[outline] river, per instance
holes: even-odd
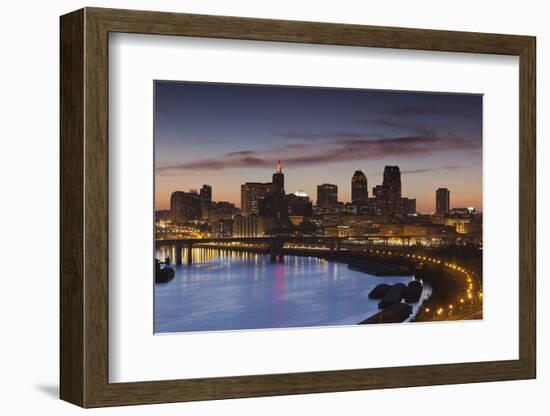
[[[285,256],[283,262],[271,263],[268,255],[235,252],[203,248],[193,248],[193,263],[190,267],[185,263],[180,266],[171,265],[175,270],[175,278],[169,282],[155,284],[155,333],[209,331],[350,325],[356,324],[377,312],[377,301],[368,299],[368,294],[378,283],[408,283],[413,276],[379,277],[348,269],[347,264],[329,261],[315,257]],[[162,259],[168,256],[174,258],[173,250],[163,248],[156,251],[156,257]],[[413,305],[413,317],[421,301],[431,295],[431,287],[425,285],[420,302]]]

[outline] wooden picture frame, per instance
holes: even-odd
[[[83,407],[91,407],[344,391],[536,378],[535,273],[536,232],[535,147],[535,37],[322,23],[91,8],[86,8],[62,16],[60,22],[61,109],[60,131],[61,135],[60,360],[60,395],[62,399]],[[519,359],[515,360],[348,370],[124,383],[109,383],[108,372],[108,67],[108,35],[115,32],[338,45],[509,55],[519,56],[520,70],[520,149],[520,189],[519,346]]]

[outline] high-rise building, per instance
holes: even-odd
[[[264,199],[270,195],[276,193],[284,198],[285,193],[284,190],[284,175],[282,172],[282,164],[278,161],[275,172],[272,177],[272,182],[267,183],[253,182],[248,182],[242,185],[241,186],[241,211],[243,216],[256,215],[259,213],[259,204],[260,200]]]
[[[195,191],[186,192],[180,191],[176,191],[171,194],[170,203],[170,207],[172,219],[175,222],[180,222],[200,220],[202,216],[202,203],[199,194]]]
[[[383,177],[383,186],[387,195],[388,199],[396,200],[401,198],[401,177],[400,170],[398,166],[385,166]]]
[[[436,190],[436,215],[445,215],[449,213],[450,207],[450,191],[446,188],[440,188]]]
[[[263,217],[270,217],[274,219],[276,225],[282,226],[287,224],[289,212],[289,201],[285,194],[277,191],[268,194],[258,200],[258,216]]]
[[[364,205],[368,203],[368,183],[365,174],[360,170],[355,171],[351,181],[351,194],[352,204],[357,205]]]
[[[202,217],[203,220],[207,220],[209,217],[209,212],[212,201],[212,187],[208,185],[204,184],[200,190],[201,207]]]
[[[416,210],[416,200],[401,197],[401,176],[399,166],[385,166],[382,185],[378,185],[373,188],[373,194],[375,199],[374,203],[371,203],[374,212],[385,215],[390,216],[408,214],[413,214]]]
[[[276,170],[272,177],[272,181],[275,191],[282,193],[284,193],[284,175],[282,172],[282,165],[280,161],[280,159],[277,163]]]
[[[258,204],[260,200],[264,198],[268,195],[274,192],[275,188],[273,183],[248,182],[241,185],[241,207],[242,215],[246,216],[256,214],[258,214],[259,206]]]
[[[401,195],[401,176],[399,166],[385,166],[383,177],[383,182],[382,186],[383,190],[383,213],[390,216],[403,214],[403,201]]]
[[[338,186],[334,184],[327,184],[317,185],[317,205],[323,208],[333,206],[337,204],[338,200]]]
[[[181,191],[176,191],[171,194],[170,201],[170,206],[171,218],[173,222],[178,222],[182,221],[183,215],[184,217],[183,210],[183,203],[185,196],[185,192]]]

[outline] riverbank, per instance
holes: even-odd
[[[348,264],[348,268],[351,270],[357,271],[377,276],[409,276],[414,274],[414,269],[413,267],[395,264],[390,264],[364,259],[349,259]]]

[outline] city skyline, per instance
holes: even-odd
[[[155,147],[156,181],[155,210],[169,209],[171,192],[199,189],[205,184],[212,186],[212,199],[241,205],[241,185],[246,182],[269,182],[279,158],[285,168],[287,193],[304,190],[315,203],[317,198],[317,186],[325,183],[338,185],[338,201],[351,203],[351,179],[355,171],[362,170],[367,178],[369,196],[373,195],[373,188],[381,184],[384,166],[398,164],[401,168],[403,197],[416,198],[417,212],[435,212],[435,191],[440,188],[451,189],[451,207],[472,206],[482,212],[481,147],[481,95],[469,95],[269,86],[175,82],[155,82]]]

